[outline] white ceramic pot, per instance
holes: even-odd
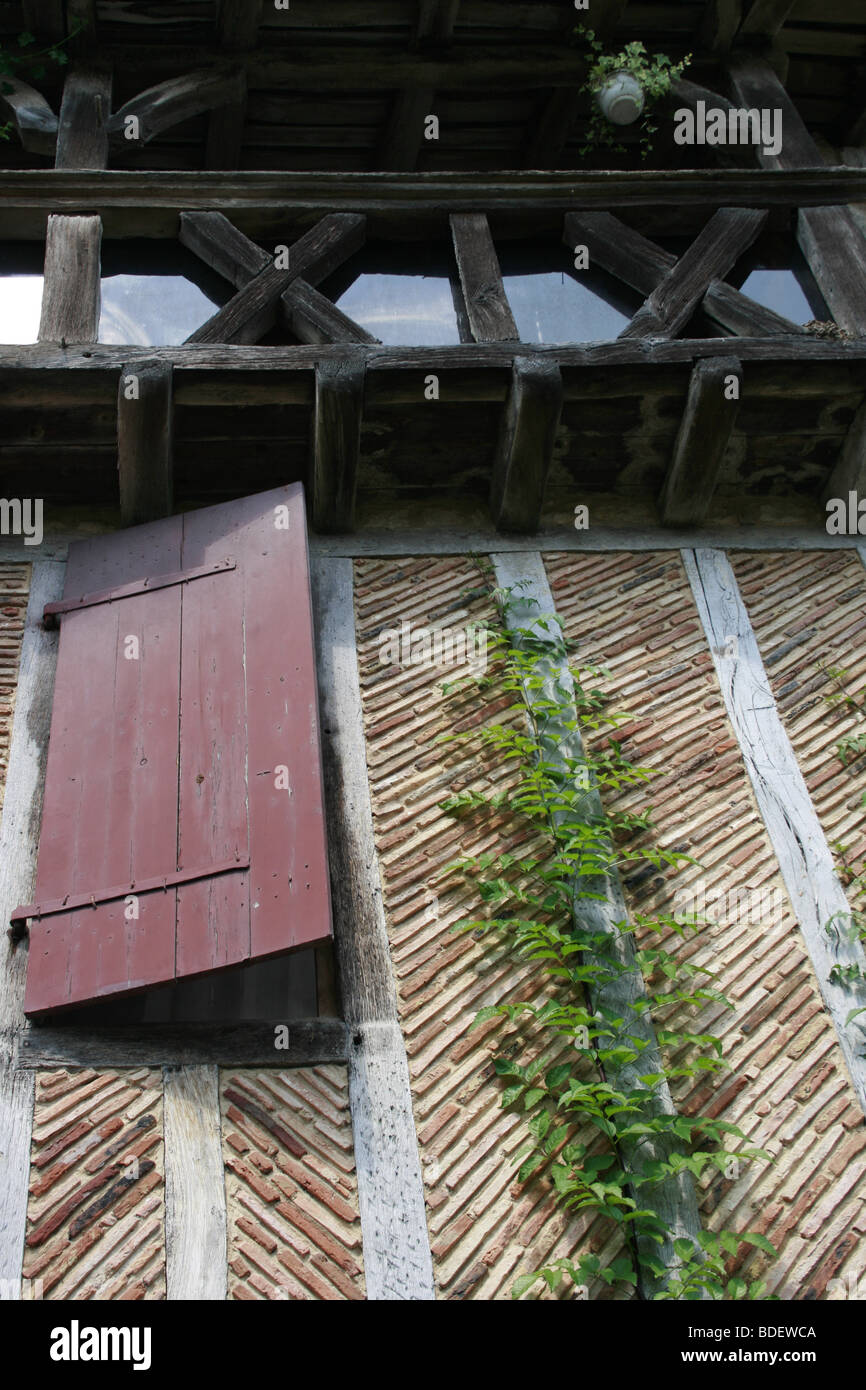
[[[639,118],[644,108],[645,98],[642,86],[631,74],[625,71],[621,71],[611,76],[596,93],[596,99],[603,114],[610,123],[621,125],[632,124]]]

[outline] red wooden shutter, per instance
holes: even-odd
[[[313,636],[303,489],[298,484],[72,545],[59,624],[61,627],[34,903],[17,910],[14,919],[32,918],[25,1012],[31,1016],[242,963],[325,940],[331,931]]]

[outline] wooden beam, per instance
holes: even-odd
[[[122,526],[132,526],[171,515],[173,508],[173,429],[172,368],[170,364],[152,359],[125,364],[121,370],[117,398],[117,432],[119,488]]]
[[[763,337],[801,335],[806,331],[801,326],[753,300],[722,280],[715,280],[710,285],[700,305],[706,316],[730,334],[745,337]]]
[[[662,1057],[652,1020],[646,985],[636,957],[635,935],[623,928],[629,917],[616,868],[576,883],[586,896],[574,898],[573,916],[576,927],[605,943],[597,954],[580,958],[599,967],[604,984],[588,980],[589,1009],[600,1017],[618,1020],[629,1061],[605,1061],[605,1080],[618,1091],[647,1090],[641,1077],[662,1072]],[[533,684],[524,686],[525,699],[535,710],[543,757],[548,769],[558,769],[563,783],[573,785],[578,765],[586,764],[573,679],[566,656],[560,655],[545,621],[556,611],[541,554],[535,552],[491,554],[497,586],[514,591],[504,621],[516,633],[515,646],[524,647],[526,629],[532,630],[534,653],[542,652],[533,673]],[[682,1172],[650,1185],[650,1203],[666,1229],[666,1238],[658,1244],[645,1238],[639,1251],[672,1272],[682,1265],[673,1243],[681,1237],[695,1243],[702,1226],[692,1176]],[[649,1134],[622,1139],[617,1150],[626,1172],[640,1172],[647,1164],[668,1162],[681,1143],[675,1135]],[[646,1109],[657,1116],[675,1116],[677,1112],[666,1080],[645,1101]],[[668,1284],[668,1275],[654,1276],[640,1263],[636,1270],[640,1295],[649,1301]],[[583,797],[584,815],[596,825],[604,820],[604,810],[599,792],[593,782]]]
[[[649,337],[675,336],[685,325],[712,282],[725,276],[757,237],[767,218],[767,210],[722,208],[718,211],[677,263],[647,298],[625,330],[619,335],[621,339]]]
[[[242,232],[220,212],[189,212],[185,211],[180,214],[179,240],[209,266],[239,289],[272,264],[272,257]]]
[[[5,925],[18,902],[28,900],[34,882],[37,838],[34,830],[40,824],[58,637],[42,627],[43,606],[62,597],[65,564],[33,558],[32,549],[28,558],[33,565],[16,689],[0,835],[0,920]],[[20,947],[12,951],[3,936],[4,957],[0,980],[0,1291],[0,1299],[15,1299],[15,1289],[21,1277],[30,1173],[30,1148],[33,1108],[33,1079],[29,1073],[22,1073],[15,1064],[14,1047],[24,1023],[23,1006],[28,952]]]
[[[754,0],[740,27],[739,34],[743,36],[772,38],[780,31],[797,0]]]
[[[301,342],[314,344],[337,343],[348,343],[377,344],[379,340],[341,311],[333,302],[303,279],[297,279],[280,297],[280,312],[287,327]]]
[[[818,285],[837,324],[857,335],[866,334],[866,239],[848,209],[840,207],[800,208],[797,220],[797,239]],[[758,148],[759,164],[770,170],[795,169],[807,164],[818,168],[824,161],[817,146],[784,88],[768,63],[756,54],[737,53],[730,64],[732,82],[739,98],[746,107],[781,109],[783,137],[780,155],[766,155]]]
[[[415,36],[416,40],[440,43],[449,41],[452,37],[460,6],[460,0],[418,0],[418,6],[415,27]]]
[[[697,47],[700,52],[708,52],[715,57],[725,53],[729,50],[742,21],[742,0],[706,0],[698,34]]]
[[[838,461],[834,467],[824,488],[821,501],[825,505],[830,498],[841,498],[846,499],[850,491],[856,492],[860,498],[866,497],[866,402],[861,406],[850,426]]]
[[[351,559],[314,559],[311,566],[323,748],[336,952],[350,1046],[349,1084],[367,1292],[370,1300],[434,1300],[435,1294],[424,1195],[405,1047],[400,1026],[370,800],[356,640]]]
[[[288,249],[289,269],[279,269],[271,262],[244,285],[228,303],[187,339],[187,343],[254,343],[274,325],[280,297],[296,278],[302,278],[315,285],[327,276],[364,244],[366,220],[362,215],[345,213],[325,216]]]
[[[486,215],[482,213],[451,214],[450,226],[466,311],[473,340],[478,342],[519,340],[519,333],[510,308],[502,280],[500,267]]]
[[[538,529],[562,405],[562,381],[559,367],[553,362],[542,362],[523,356],[514,359],[510,391],[504,412],[493,466],[490,500],[491,513],[498,530],[530,535]]]
[[[185,404],[210,401],[213,387],[199,380],[198,373],[216,373],[221,400],[243,404],[248,381],[259,391],[272,389],[274,402],[312,403],[312,374],[318,362],[353,357],[364,360],[377,403],[408,404],[419,399],[418,378],[430,372],[446,374],[447,400],[503,403],[508,395],[515,345],[493,343],[419,347],[349,345],[240,347],[222,344],[137,347],[97,344],[64,350],[52,344],[0,345],[0,379],[6,399],[14,391],[16,404],[69,403],[70,384],[78,377],[84,390],[94,391],[94,383],[86,378],[104,379],[98,389],[100,401],[113,398],[120,369],[152,359],[173,365],[178,372],[176,391]],[[558,366],[563,372],[565,400],[588,400],[638,394],[649,389],[651,373],[662,366],[693,365],[699,358],[731,355],[731,339],[714,337],[701,339],[622,340],[574,345],[520,343],[519,357]],[[866,340],[834,340],[803,334],[789,337],[741,339],[735,343],[737,357],[761,369],[749,390],[776,400],[791,393],[793,379],[800,394],[824,397],[836,387],[843,393],[856,393],[866,385]]]
[[[693,368],[684,412],[659,504],[661,523],[671,526],[699,526],[708,514],[737,417],[742,379],[742,366],[735,357],[701,360]],[[728,399],[727,393],[732,380],[736,383],[736,398]]]
[[[428,86],[412,86],[399,91],[393,99],[388,119],[379,145],[378,166],[381,170],[413,172],[416,168],[424,138],[426,116],[434,114],[435,89]]]
[[[693,81],[683,78],[676,78],[672,84],[671,93],[672,100],[677,103],[677,108],[686,107],[697,114],[699,102],[703,102],[706,109],[718,109],[728,113],[735,110],[734,104],[721,94]],[[710,147],[715,163],[722,167],[736,169],[755,162],[753,153],[735,145],[722,144]]]
[[[102,229],[100,216],[77,216],[53,215],[48,218],[45,259],[44,284],[39,335],[39,342],[90,343],[97,340],[100,311],[100,256]]]
[[[24,149],[28,152],[43,155],[53,155],[56,149],[58,125],[58,119],[44,97],[32,87],[9,74],[0,80],[0,116],[12,121]]]
[[[866,167],[825,167],[813,170],[746,169],[514,172],[492,175],[472,173],[387,174],[283,173],[248,171],[233,175],[202,172],[9,170],[3,174],[3,226],[8,238],[43,239],[47,214],[88,209],[103,215],[106,236],[175,238],[181,211],[222,211],[250,235],[274,238],[274,228],[295,221],[304,227],[328,212],[358,212],[369,216],[370,234],[425,239],[441,233],[442,219],[453,212],[484,210],[493,225],[509,234],[525,235],[527,227],[547,230],[554,215],[574,210],[626,210],[630,219],[652,209],[666,209],[666,215],[698,208],[736,207],[823,207],[866,199]]]
[[[112,76],[109,68],[94,66],[74,66],[69,71],[65,82],[59,121],[56,156],[56,168],[62,169],[98,170],[106,168],[108,157],[108,140],[107,125],[111,109]]]
[[[315,380],[315,409],[312,434],[309,490],[312,525],[318,532],[351,532],[355,524],[355,507],[364,393],[365,369],[363,361],[324,362],[317,366]]]
[[[271,264],[271,257],[260,247],[242,233],[220,213],[185,213],[181,213],[180,240],[210,266],[240,289]],[[350,342],[376,344],[379,340],[362,328],[305,280],[298,278],[280,296],[280,313],[288,328],[304,342],[317,343]]]
[[[677,258],[609,213],[567,214],[564,220],[563,242],[573,251],[577,245],[586,245],[592,261],[646,296],[650,295],[677,263]],[[747,337],[783,336],[803,333],[801,327],[759,304],[718,278],[710,283],[700,304],[704,312],[729,333]]]
[[[23,27],[25,31],[32,32],[41,39],[53,43],[61,41],[66,35],[66,26],[63,0],[22,0]]]
[[[145,145],[161,132],[190,118],[223,106],[242,101],[246,90],[246,78],[242,67],[225,66],[221,68],[199,70],[169,79],[143,91],[127,102],[111,117],[108,126],[110,143],[122,148],[128,144],[137,147]]]
[[[329,1018],[288,1022],[288,1047],[274,1048],[275,1031],[285,1020],[230,1025],[170,1024],[149,1024],[133,1031],[126,1027],[75,1027],[72,1023],[59,1027],[28,1027],[19,1036],[15,1063],[20,1067],[30,1069],[102,1066],[173,1066],[222,1065],[266,1067],[287,1067],[342,1063],[347,1059],[346,1027],[341,1020]]]
[[[797,923],[814,967],[815,979],[833,1023],[859,1104],[866,1110],[866,1063],[856,1030],[845,1024],[850,1009],[866,1003],[864,988],[834,982],[830,975],[836,965],[866,967],[862,944],[833,940],[825,928],[832,919],[850,920],[850,907],[836,874],[833,859],[776,704],[751,624],[729,561],[721,550],[684,551],[683,558],[712,656],[725,704],[783,877]]]
[[[208,1066],[166,1066],[163,1085],[166,1203],[165,1231],[166,1251],[166,1296],[168,1300],[225,1301],[227,1284],[227,1230],[225,1176],[222,1148],[218,1067]]]
[[[221,47],[236,50],[247,50],[255,48],[262,16],[262,0],[217,0],[217,10],[216,21],[218,41]]]
[[[241,167],[247,99],[246,75],[240,71],[231,98],[213,109],[209,118],[205,154],[205,168],[234,171]]]

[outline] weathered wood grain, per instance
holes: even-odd
[[[415,24],[415,38],[424,41],[448,41],[452,36],[462,0],[418,0]]]
[[[260,247],[240,231],[221,212],[183,212],[180,216],[179,241],[239,289],[271,263],[272,258]]]
[[[108,121],[109,142],[122,147],[127,143],[135,147],[147,144],[159,133],[195,116],[241,99],[246,89],[246,77],[242,67],[226,65],[216,69],[202,69],[171,78],[141,92],[118,109]],[[138,137],[128,135],[130,116],[138,122]]]
[[[716,56],[728,51],[741,24],[743,7],[742,0],[707,0],[698,33],[698,48]]]
[[[754,0],[740,27],[740,34],[768,39],[775,36],[782,27],[795,4],[797,0]]]
[[[277,269],[276,263],[270,263],[244,285],[230,301],[187,339],[187,343],[253,343],[274,325],[280,295],[300,276],[315,286],[364,244],[366,233],[366,220],[361,214],[329,214],[289,247],[289,269]]]
[[[848,923],[851,912],[794,752],[778,712],[751,625],[727,556],[719,550],[699,549],[683,552],[684,562],[707,637],[725,704],[803,937],[815,971],[817,983],[834,1026],[859,1103],[866,1111],[866,1060],[846,1019],[851,1008],[866,1004],[866,987],[845,988],[829,979],[835,964],[866,964],[862,947],[840,939],[835,945],[826,928],[832,918]]]
[[[37,828],[40,820],[58,636],[42,627],[43,605],[61,598],[65,565],[44,560],[34,562],[19,668],[0,835],[0,920],[5,926],[16,904],[30,896],[35,874]],[[14,1056],[15,1041],[24,1024],[23,1007],[27,954],[22,944],[13,949],[5,932],[0,938],[4,966],[0,972],[0,1300],[16,1297],[17,1282],[21,1276],[29,1177],[33,1094],[32,1077],[16,1068]]]
[[[580,884],[583,896],[574,898],[574,921],[580,930],[602,934],[611,941],[610,954],[601,953],[597,963],[607,973],[612,958],[622,970],[616,977],[599,987],[591,982],[587,987],[593,1011],[602,1010],[605,1017],[623,1019],[623,1035],[640,1039],[644,1046],[636,1060],[605,1066],[605,1081],[621,1090],[646,1089],[640,1076],[662,1070],[662,1059],[651,1018],[644,979],[635,958],[634,936],[618,927],[629,918],[616,869]],[[568,777],[568,760],[586,761],[579,728],[573,680],[566,660],[553,649],[534,669],[544,682],[540,690],[524,689],[527,702],[537,708],[542,757]],[[551,640],[538,621],[556,613],[541,555],[535,552],[492,553],[497,586],[513,590],[505,624],[517,633],[517,646],[521,644],[519,630],[529,628],[542,644]],[[690,1175],[683,1173],[652,1185],[648,1202],[661,1218],[670,1236],[661,1244],[645,1242],[642,1251],[673,1272],[681,1265],[672,1243],[681,1237],[695,1241],[701,1226],[694,1186]],[[639,1172],[647,1161],[664,1160],[680,1145],[672,1136],[655,1135],[621,1141],[620,1150],[626,1171]],[[677,1114],[666,1082],[656,1087],[651,1109],[657,1115]],[[604,814],[600,794],[594,784],[585,791],[582,804],[586,817],[599,821]],[[666,1278],[658,1279],[639,1266],[638,1277],[641,1294],[650,1299],[666,1285]]]
[[[586,212],[579,214],[567,214],[564,220],[563,242],[571,249],[581,244],[587,246],[592,261],[648,297],[661,283],[677,264],[677,258],[608,212]],[[799,326],[757,303],[722,280],[716,279],[711,281],[701,301],[701,306],[707,315],[730,333],[752,337],[762,337],[802,333]]]
[[[351,560],[317,560],[312,569],[318,648],[318,665],[336,948],[344,1011],[350,1039],[349,1085],[368,1298],[387,1300],[433,1300],[434,1294],[432,1264],[406,1054],[400,1028],[373,828],[356,647]]]
[[[726,382],[733,377],[739,385],[742,381],[742,366],[735,357],[699,361],[693,368],[684,412],[659,504],[660,516],[663,524],[673,526],[700,525],[707,516],[720,475],[726,450],[732,434],[739,408],[739,395],[736,400],[725,399]]]
[[[210,1064],[289,1067],[346,1061],[347,1053],[346,1026],[337,1018],[295,1020],[291,1023],[258,1021],[228,1026],[224,1024],[171,1024],[149,1023],[133,1029],[126,1027],[78,1027],[72,1022],[61,1027],[27,1026],[17,1036],[16,1064],[21,1068],[34,1069],[64,1066],[83,1067],[104,1065],[147,1066]]]
[[[483,213],[469,214],[451,215],[450,227],[465,305],[473,340],[478,342],[519,340],[519,333],[510,308],[502,279],[500,267],[487,218]]]
[[[449,372],[449,387],[457,400],[504,400],[515,349],[513,344],[455,344],[447,347],[331,346],[237,346],[221,344],[139,347],[96,344],[64,351],[50,344],[0,345],[0,379],[5,391],[14,390],[18,404],[40,401],[42,391],[54,395],[75,376],[81,379],[119,372],[121,366],[152,358],[173,364],[181,381],[189,373],[190,385],[184,385],[185,400],[194,400],[193,372],[225,373],[227,390],[233,372],[242,380],[230,402],[243,403],[243,378],[271,380],[288,389],[292,377],[302,380],[319,361],[358,357],[386,388],[377,399],[399,404],[417,398],[417,383],[410,382],[409,373]],[[566,399],[624,396],[648,388],[647,369],[731,354],[731,341],[717,337],[650,341],[637,339],[574,345],[520,343],[519,356],[557,364],[567,374]],[[866,341],[831,340],[803,334],[786,337],[741,339],[736,342],[737,357],[765,368],[759,394],[780,397],[795,389],[802,394],[823,395],[832,390],[834,381],[847,392],[859,389],[866,380]],[[603,369],[591,383],[583,369]],[[298,400],[311,400],[312,392],[299,389]],[[113,394],[113,382],[105,397]]]
[[[363,362],[351,361],[321,363],[316,370],[316,391],[310,462],[310,502],[312,523],[317,531],[346,532],[354,529],[361,428],[364,394],[365,368]]]
[[[69,72],[64,87],[57,138],[56,165],[58,169],[97,170],[106,168],[108,156],[108,141],[107,124],[111,109],[112,75],[108,66],[73,66]]]
[[[542,362],[522,356],[514,359],[510,391],[503,415],[491,479],[490,510],[498,530],[529,535],[538,529],[562,405],[562,380],[559,367],[554,362]]]
[[[0,116],[13,122],[24,149],[29,152],[44,155],[53,155],[56,149],[58,126],[58,119],[45,98],[31,86],[11,75],[4,75],[0,88]]]
[[[171,364],[155,359],[125,364],[120,373],[117,401],[117,433],[119,489],[122,525],[132,526],[170,515],[173,508],[173,402],[172,393],[173,371]]]
[[[441,172],[425,174],[300,172],[288,179],[284,173],[246,171],[233,177],[205,172],[111,170],[101,173],[48,170],[8,170],[4,175],[4,223],[11,235],[41,240],[48,212],[78,212],[84,207],[102,214],[109,237],[177,236],[177,218],[182,211],[220,211],[238,222],[249,235],[276,237],[290,216],[309,223],[330,211],[364,212],[371,220],[370,235],[389,234],[423,239],[441,233],[442,219],[452,212],[484,210],[498,227],[521,229],[549,218],[554,211],[628,209],[630,215],[652,208],[662,209],[667,226],[679,209],[743,206],[780,207],[828,206],[866,199],[866,169],[851,166],[825,167],[806,170],[747,170],[521,171],[495,174]]]
[[[866,238],[847,207],[801,207],[797,217],[797,239],[830,310],[838,325],[858,335],[866,335]],[[758,162],[768,170],[777,171],[807,166],[818,167],[824,162],[821,152],[769,62],[756,54],[738,53],[730,64],[731,79],[738,97],[746,106],[781,110],[783,137],[780,153],[776,156],[758,151]]]
[[[666,337],[676,335],[684,326],[711,283],[724,277],[759,234],[767,218],[767,210],[722,208],[716,213],[698,237],[647,298],[630,323],[620,335],[621,339],[640,337]]]
[[[101,300],[100,276],[102,225],[99,215],[72,216],[51,215],[48,220],[45,257],[44,284],[39,334],[39,342],[88,343],[97,341]]]
[[[831,498],[847,498],[849,491],[856,491],[861,498],[866,496],[866,402],[863,403],[851,424],[838,461],[831,472],[822,494],[822,504]]]
[[[164,1110],[166,1206],[166,1266],[167,1298],[172,1301],[225,1300],[227,1283],[227,1227],[225,1181],[222,1151],[218,1068],[214,1066],[169,1066],[164,1069]]]
[[[292,333],[304,343],[320,344],[345,342],[349,343],[376,344],[380,341],[345,314],[334,303],[303,279],[297,279],[280,297],[280,311],[284,321]]]

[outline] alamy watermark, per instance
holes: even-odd
[[[468,665],[473,675],[482,674],[487,669],[487,628],[481,624],[470,624],[464,628],[428,627],[412,624],[410,620],[403,620],[399,628],[384,629],[379,636],[379,665],[398,665],[402,667],[445,667]]]
[[[761,109],[728,107],[724,108],[708,107],[705,101],[697,100],[695,110],[683,107],[674,112],[674,142],[679,145],[746,145],[761,146],[764,156],[778,156],[782,148],[782,108]]]
[[[0,497],[0,535],[8,535],[23,536],[25,545],[32,546],[41,545],[43,538],[43,499],[19,498],[8,499]]]

